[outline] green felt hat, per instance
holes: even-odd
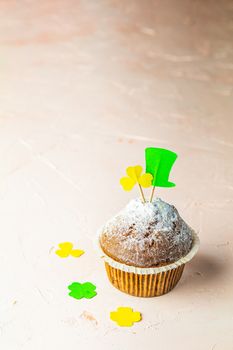
[[[161,148],[154,148],[150,147],[145,149],[146,167],[146,172],[151,174],[153,177],[152,185],[158,187],[174,187],[175,185],[174,183],[169,181],[169,175],[172,167],[174,163],[177,158],[178,157],[176,153],[172,152],[172,151]]]

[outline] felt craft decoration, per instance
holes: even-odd
[[[110,319],[116,322],[119,326],[128,327],[132,326],[135,323],[133,322],[137,322],[141,320],[141,316],[140,312],[135,312],[129,307],[119,307],[118,306],[117,311],[110,312]]]
[[[68,286],[68,288],[70,291],[69,296],[70,296],[76,299],[81,299],[83,298],[90,299],[97,295],[96,288],[96,286],[90,282],[86,282],[82,284],[78,282],[73,282],[72,284]]]
[[[150,202],[152,201],[154,193],[155,187],[174,187],[175,185],[174,183],[169,181],[169,175],[172,167],[174,163],[177,158],[177,154],[169,150],[161,148],[145,148],[146,168],[146,172],[151,174],[153,177],[152,185],[153,187],[151,195]]]
[[[151,174],[153,177],[152,185],[158,187],[174,187],[175,185],[174,183],[169,181],[169,175],[172,167],[174,163],[177,158],[177,154],[169,150],[164,149],[160,148],[146,148],[145,150],[146,164],[146,172]]]
[[[80,257],[83,253],[84,255],[84,251],[82,250],[77,249],[73,249],[73,244],[69,242],[64,242],[57,245],[61,248],[55,252],[59,257],[64,258],[69,257],[67,256]]]
[[[123,177],[120,179],[120,183],[125,191],[131,191],[135,184],[138,184],[143,201],[144,202],[145,202],[145,198],[142,189],[142,187],[146,188],[151,186],[153,177],[151,174],[142,174],[143,168],[139,165],[135,165],[137,166],[130,166],[126,169],[127,177]]]

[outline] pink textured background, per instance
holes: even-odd
[[[83,349],[126,349],[233,350],[233,242],[232,238],[233,210],[233,44],[233,1],[193,1],[177,0],[151,1],[95,0],[91,1],[65,0],[35,1],[1,0],[0,5],[0,228],[1,235],[0,254],[1,287],[0,292],[0,346],[2,350]],[[92,241],[98,227],[125,205],[130,198],[138,195],[136,191],[128,194],[123,192],[118,183],[127,165],[144,163],[144,147],[153,145],[169,148],[180,154],[171,176],[178,186],[172,189],[159,189],[156,194],[176,206],[185,220],[200,234],[201,248],[196,258],[187,266],[182,279],[174,291],[160,298],[146,299],[133,298],[117,291],[108,283],[103,266],[94,249]],[[109,312],[119,306],[130,306],[142,313],[143,321],[130,328],[118,328],[109,318]],[[98,296],[91,300],[77,301],[67,296],[67,286],[70,282],[90,280],[97,285]],[[54,253],[57,243],[69,240],[87,252],[79,259],[59,259]]]

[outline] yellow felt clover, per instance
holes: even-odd
[[[129,307],[119,307],[118,306],[117,311],[110,312],[110,319],[116,322],[119,326],[128,327],[132,326],[135,323],[133,322],[137,322],[141,320],[141,316],[140,312],[135,312]]]
[[[142,175],[143,168],[139,165],[135,165],[137,166],[131,166],[126,169],[126,174],[127,172],[128,177],[123,177],[120,179],[120,183],[125,191],[130,191],[134,186],[137,183],[143,187],[145,187],[146,188],[151,186],[152,184],[153,177],[152,175],[147,173],[143,174]]]
[[[83,253],[84,255],[84,251],[82,250],[77,249],[73,249],[73,244],[69,242],[64,242],[57,245],[61,248],[55,252],[59,257],[64,258],[65,258],[71,255],[71,256],[76,257],[80,257]]]

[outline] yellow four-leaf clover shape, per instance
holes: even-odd
[[[152,184],[153,176],[150,174],[146,173],[142,174],[143,168],[139,165],[135,165],[137,166],[129,166],[126,170],[128,177],[123,177],[120,179],[120,183],[125,191],[130,191],[134,186],[137,183],[143,187],[145,187],[146,188],[151,186]]]
[[[131,326],[135,323],[133,322],[137,322],[141,320],[141,313],[139,312],[135,312],[129,307],[119,307],[118,306],[117,311],[110,312],[110,319],[114,321],[120,326],[130,327]]]

